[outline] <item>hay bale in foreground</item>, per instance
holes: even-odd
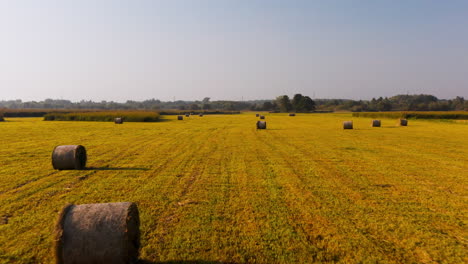
[[[117,263],[121,264],[136,263],[138,260],[140,244],[139,215],[138,209],[135,203],[127,202],[120,202],[116,203],[108,203],[75,205],[71,204],[64,207],[60,213],[55,230],[55,256],[56,264],[77,264],[100,263]]]
[[[381,121],[379,120],[372,120],[372,122],[371,126],[374,127],[381,127]]]
[[[261,115],[258,117],[261,119],[265,119],[265,116]]]
[[[402,126],[407,126],[408,122],[408,120],[406,119],[400,119],[399,121],[399,125]]]
[[[180,115],[176,118],[179,120],[183,120],[183,116],[181,115]]]
[[[80,145],[64,145],[60,146],[56,146],[53,151],[52,156],[52,164],[54,169],[63,170],[74,170],[72,169],[80,170],[85,168],[87,159],[86,148]]]
[[[121,117],[117,117],[119,118],[115,118],[115,124],[123,124],[123,118]]]
[[[256,125],[257,129],[266,129],[266,121],[257,121]]]
[[[292,117],[295,116],[297,115],[294,113],[291,113],[288,115]]]
[[[343,124],[343,129],[353,129],[353,122],[351,121],[344,121]]]

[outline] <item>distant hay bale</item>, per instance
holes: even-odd
[[[119,118],[115,118],[115,124],[123,124],[123,118],[121,117],[117,117]]]
[[[55,259],[57,264],[76,264],[99,263],[136,263],[138,260],[140,244],[139,217],[138,209],[136,203],[126,202],[120,202],[116,203],[108,203],[75,205],[71,204],[64,207],[60,213],[55,229]]]
[[[183,116],[181,115],[180,115],[176,118],[179,120],[183,120]]]
[[[265,119],[265,116],[261,115],[258,117],[261,119]]]
[[[256,125],[257,129],[266,129],[266,121],[257,121]]]
[[[399,121],[399,125],[402,126],[407,126],[408,124],[408,120],[406,119],[400,119]]]
[[[343,124],[343,129],[353,129],[353,122],[351,121],[344,121]]]
[[[54,169],[63,170],[74,170],[72,169],[80,170],[84,169],[86,165],[87,157],[86,150],[84,146],[78,145],[64,145],[60,146],[56,146],[53,151],[52,156],[52,164]]]
[[[189,114],[185,114],[185,117],[189,117],[190,115]]]
[[[261,116],[257,113],[256,116],[257,117]]]
[[[5,121],[3,116],[0,116],[0,122],[1,122]]]
[[[374,127],[381,127],[381,121],[379,120],[372,120],[372,122],[371,126]]]
[[[291,113],[288,115],[292,117],[295,116],[297,115],[294,113]]]
[[[202,115],[200,112],[199,117],[203,117],[203,113]]]

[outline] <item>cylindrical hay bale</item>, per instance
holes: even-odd
[[[257,129],[266,129],[266,121],[257,121],[257,125],[256,123]]]
[[[343,129],[353,129],[353,122],[351,121],[344,121],[343,124]]]
[[[189,117],[190,115],[189,114],[185,114],[185,117]]]
[[[75,169],[80,170],[85,168],[87,159],[86,148],[80,145],[64,145],[60,146],[56,146],[53,151],[52,156],[52,164],[54,169],[63,170],[70,170]]]
[[[293,117],[294,115],[295,117],[295,113],[290,113],[289,116]]]
[[[256,117],[259,117],[261,115],[257,114],[256,113]]]
[[[138,260],[140,244],[139,215],[138,209],[135,203],[127,202],[119,202],[117,203],[83,204],[84,205],[68,205],[63,208],[60,214],[56,225],[55,238],[55,252],[56,264],[71,264],[114,263],[123,264],[132,263],[136,263]]]
[[[381,127],[381,121],[379,120],[372,120],[372,125],[371,123],[372,127]]]
[[[407,119],[400,119],[399,122],[400,126],[407,126],[408,122]]]
[[[203,117],[203,113],[202,115],[200,112],[199,117]]]
[[[261,119],[265,119],[265,116],[261,115],[260,116],[259,118]]]
[[[117,118],[115,118],[115,124],[123,124],[123,118],[119,117]]]
[[[183,116],[181,115],[180,115],[176,118],[179,120],[183,120]]]
[[[4,121],[4,117],[2,116],[0,116],[0,122],[3,122]]]

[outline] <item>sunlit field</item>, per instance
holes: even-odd
[[[183,121],[177,121],[177,116],[162,116],[161,121],[153,123],[134,123],[45,121],[40,118],[7,118],[0,126],[0,263],[53,263],[53,230],[60,209],[67,203],[79,204],[129,201],[137,203],[140,212],[141,248],[140,258],[146,263],[188,262],[193,263],[309,263],[313,262],[364,263],[467,263],[468,126],[466,122],[410,120],[407,127],[398,127],[396,119],[382,119],[382,128],[370,127],[371,118],[353,117],[349,114],[298,114],[294,118],[283,114],[266,114],[267,130],[255,130],[255,112],[239,115],[212,115],[185,117]],[[88,151],[87,171],[55,171],[51,166],[51,154],[55,145],[82,144]],[[346,120],[354,120],[354,130],[343,130],[341,123]]]

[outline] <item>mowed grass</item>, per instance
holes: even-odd
[[[163,122],[114,124],[110,122],[67,122],[43,121],[39,118],[8,118],[0,127],[0,263],[53,263],[53,231],[58,212],[65,203],[79,204],[130,201],[138,203],[141,223],[141,259],[149,263],[188,261],[206,263],[215,262],[248,263],[308,263],[315,262],[362,263],[467,263],[468,125],[464,123],[409,120],[409,127],[397,127],[395,119],[382,119],[382,128],[370,128],[370,118],[352,118],[350,114],[297,114],[296,118],[281,114],[266,114],[267,130],[255,130],[255,113],[238,115],[190,117],[178,122],[175,116],[163,117]],[[55,145],[82,144],[87,148],[89,169],[81,171],[54,171],[51,165],[51,154]],[[343,120],[354,120],[354,130],[342,130]]]

